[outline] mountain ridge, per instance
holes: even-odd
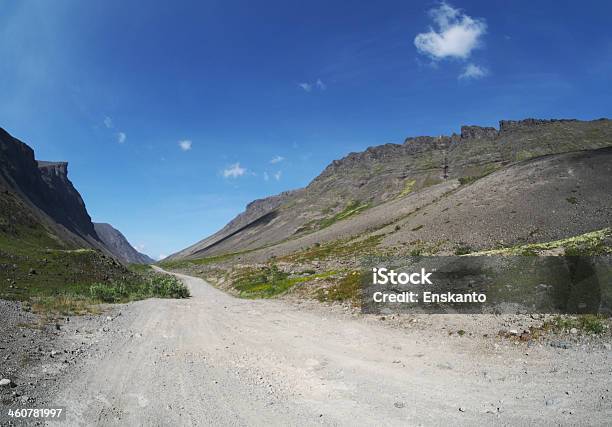
[[[596,149],[612,145],[612,121],[605,119],[582,121],[574,119],[529,119],[520,120],[499,120],[499,128],[463,125],[459,134],[409,137],[401,144],[387,144],[370,147],[361,152],[348,154],[342,158],[333,161],[305,187],[258,200],[247,205],[246,209],[216,233],[170,256],[168,261],[252,250],[277,244],[318,230],[342,216],[352,206],[360,211],[389,202],[399,197],[446,182],[461,180],[470,181],[521,161],[553,154]]]

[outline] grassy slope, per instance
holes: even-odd
[[[120,302],[153,296],[168,297],[184,297],[189,295],[187,289],[175,279],[147,272],[142,268],[127,268],[112,258],[92,249],[77,248],[63,241],[51,232],[33,212],[13,193],[2,190],[0,194],[0,299],[26,301],[42,311],[77,312],[89,311],[88,304],[100,302]]]

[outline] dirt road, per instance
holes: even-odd
[[[148,300],[130,304],[113,324],[124,332],[115,336],[104,354],[92,359],[65,381],[55,402],[68,408],[68,424],[73,425],[135,425],[157,426],[180,425],[468,425],[496,423],[518,425],[536,423],[544,425],[573,424],[603,425],[612,419],[610,392],[612,376],[609,351],[585,352],[539,347],[512,346],[497,350],[483,346],[480,341],[466,338],[431,339],[416,331],[389,328],[376,319],[345,317],[304,310],[282,301],[236,299],[193,277],[178,275],[190,287],[193,297],[186,300]]]

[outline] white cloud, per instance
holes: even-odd
[[[113,128],[113,121],[111,117],[106,116],[103,121],[106,128],[110,129]]]
[[[145,249],[146,246],[143,244],[137,244],[135,247],[135,249],[141,252]]]
[[[182,151],[188,151],[192,149],[192,141],[190,140],[182,140],[177,143]]]
[[[302,88],[305,92],[311,92],[312,90],[312,84],[305,82],[301,83],[299,83],[298,86]]]
[[[241,167],[239,162],[234,164],[230,165],[227,169],[223,170],[223,176],[226,178],[236,178],[242,176],[246,173],[246,168]]]
[[[274,174],[274,176],[275,180],[279,181],[280,180],[282,175],[282,171],[278,171],[278,172]]]
[[[431,17],[437,26],[437,30],[431,27],[428,32],[418,34],[414,39],[414,43],[418,51],[423,54],[427,55],[434,60],[438,60],[446,58],[452,58],[467,59],[475,48],[480,47],[480,39],[486,32],[487,26],[484,20],[470,17],[447,3],[442,2],[439,7],[428,11]]]
[[[284,159],[284,157],[277,155],[270,160],[271,165],[272,164],[274,164],[282,162]]]
[[[484,67],[476,65],[477,64],[469,63],[465,68],[462,74],[459,75],[458,79],[477,79],[482,78],[488,75],[488,70]]]
[[[304,90],[306,92],[310,92],[314,90],[312,89],[319,89],[317,90],[323,91],[327,89],[327,86],[319,77],[316,81],[312,82],[306,82],[298,83],[298,86]]]
[[[158,261],[166,258],[168,256],[165,254],[161,254],[159,255],[158,255],[157,259]]]
[[[122,132],[118,132],[117,135],[117,139],[118,143],[124,143],[126,141],[127,137],[126,133]]]
[[[263,175],[263,179],[266,181],[269,181],[269,177],[268,173],[264,171]]]

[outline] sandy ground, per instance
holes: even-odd
[[[216,289],[199,279],[179,274],[194,295],[188,300],[145,300],[125,306],[109,326],[115,333],[103,334],[97,355],[74,368],[61,379],[53,404],[67,406],[67,425],[128,425],[132,426],[203,425],[488,425],[492,423],[510,425],[608,425],[612,416],[612,375],[611,352],[607,349],[559,349],[548,346],[484,345],[482,340],[439,334],[427,335],[418,329],[394,328],[374,318],[318,313],[280,300],[239,300]]]

